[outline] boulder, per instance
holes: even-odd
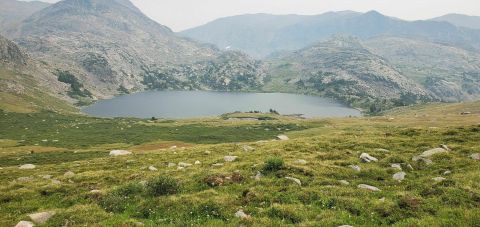
[[[404,172],[398,172],[397,174],[396,172],[393,176],[393,179],[399,181],[399,182],[404,180],[406,175],[406,173]]]
[[[32,164],[25,164],[19,167],[19,169],[25,170],[29,170],[37,168],[36,167],[36,166]]]
[[[132,153],[126,150],[114,150],[110,151],[109,155],[112,156],[123,156],[132,154]]]
[[[366,163],[373,162],[378,162],[378,159],[366,153],[362,153],[360,156],[361,161]]]
[[[243,210],[239,209],[241,210],[239,210],[235,213],[235,217],[242,219],[250,219],[251,217],[251,216],[246,214]]]
[[[302,185],[300,180],[296,178],[290,177],[285,177],[285,179],[290,180],[299,185],[300,187]]]
[[[471,155],[470,154],[470,158],[472,158],[474,160],[480,160],[480,153],[476,153]]]
[[[54,214],[55,216],[55,212],[51,211],[47,211],[49,212],[44,212],[36,213],[28,215],[31,220],[36,224],[43,224],[47,222]]]
[[[192,164],[183,162],[179,162],[178,165],[179,167],[183,167],[184,168],[192,166]]]
[[[443,177],[436,177],[431,179],[434,180],[436,182],[441,182],[447,179]]]
[[[14,227],[32,227],[35,225],[31,222],[27,221],[21,221]]]
[[[361,184],[357,186],[359,187],[358,188],[367,190],[372,191],[382,191],[378,188],[370,185],[362,184]]]
[[[401,164],[391,164],[391,168],[398,169],[398,170],[402,170]]]
[[[426,158],[433,156],[437,154],[445,153],[449,153],[447,152],[449,151],[443,148],[433,148],[435,149],[431,149],[424,152],[420,155],[421,156],[419,157]]]
[[[361,171],[361,167],[357,165],[350,165],[349,167],[355,171],[360,172]]]
[[[245,145],[242,147],[244,149],[242,150],[246,152],[253,151],[256,149],[248,145]]]
[[[73,178],[75,175],[76,174],[70,171],[69,171],[65,173],[64,176],[66,178]]]
[[[285,135],[278,135],[277,138],[278,140],[285,141],[289,140],[289,137]]]
[[[300,160],[296,160],[295,163],[296,164],[303,165],[307,164],[307,161],[302,159],[298,159]]]
[[[197,162],[196,160],[194,164],[197,165],[201,165],[201,163],[198,159]]]
[[[348,181],[344,180],[340,180],[339,182],[343,185],[350,185],[350,183]]]
[[[412,161],[416,161],[417,162],[421,161],[425,163],[427,165],[429,165],[434,164],[432,163],[434,162],[429,159],[419,156],[414,156],[412,159]]]
[[[225,156],[224,159],[225,162],[233,162],[239,157],[237,156]]]
[[[158,171],[158,169],[157,168],[153,166],[150,166],[149,165],[148,170],[153,171]]]

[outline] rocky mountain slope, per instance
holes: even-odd
[[[19,66],[20,65],[25,65],[27,60],[26,56],[15,43],[1,36],[0,37],[0,61],[2,64],[15,65]]]
[[[9,0],[0,0],[0,34],[4,33],[5,31],[14,27],[20,23],[23,20],[30,16],[34,13],[43,9],[49,6],[51,4],[47,3],[38,1],[25,2],[27,1]]]
[[[364,41],[364,43],[373,52],[385,58],[391,63],[404,75],[416,81],[444,101],[457,101],[478,99],[480,96],[480,54],[475,51],[470,51],[456,47],[416,40],[402,38],[388,37],[380,37],[373,39]]]
[[[431,19],[431,20],[436,21],[441,21],[448,22],[457,26],[469,28],[474,29],[480,29],[480,17],[478,16],[471,16],[459,14],[448,14],[443,16]]]
[[[458,27],[447,22],[429,21],[405,21],[383,15],[375,11],[371,11],[364,14],[346,11],[348,12],[333,12],[315,16],[298,16],[286,15],[282,16],[264,15],[245,15],[219,19],[206,25],[184,31],[180,34],[200,41],[214,44],[222,48],[228,47],[243,51],[257,57],[264,57],[275,52],[285,50],[296,50],[326,39],[338,34],[355,36],[361,38],[366,39],[378,36],[392,36],[413,38],[454,45],[468,49],[480,49],[480,31]]]
[[[104,98],[122,92],[138,91],[146,88],[145,81],[152,68],[181,67],[202,62],[216,61],[223,56],[223,52],[209,45],[201,45],[188,39],[178,37],[168,27],[158,24],[144,15],[129,0],[64,0],[36,13],[27,19],[16,29],[8,33],[36,59],[46,63],[51,68],[57,71],[57,76],[61,76],[69,82],[80,85],[88,91],[78,94],[83,97]],[[241,76],[243,65],[236,70],[231,70],[232,74],[221,75],[227,78]],[[236,63],[244,61],[232,57],[231,61]],[[203,87],[213,88],[214,86],[204,82]],[[206,73],[198,71],[199,74]]]
[[[314,45],[289,54],[284,54],[269,60],[269,81],[266,85],[266,89],[286,89],[308,92],[335,98],[362,108],[369,108],[370,111],[375,112],[387,107],[410,104],[423,101],[436,99],[431,94],[413,81],[404,76],[385,60],[379,56],[372,53],[355,38],[339,36],[325,42],[318,43]]]

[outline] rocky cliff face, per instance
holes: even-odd
[[[25,54],[18,48],[18,46],[11,41],[1,36],[0,37],[0,62],[4,64],[17,65],[15,66],[25,65],[27,60],[27,58]]]
[[[280,75],[280,79],[288,85],[293,86],[300,91],[304,91],[336,98],[363,108],[372,108],[372,111],[377,111],[381,108],[415,103],[435,99],[430,93],[400,73],[385,60],[366,49],[357,39],[348,37],[337,37],[328,41],[316,44],[290,54],[283,55],[269,61],[270,74],[272,79],[269,83],[278,83],[275,75]]]

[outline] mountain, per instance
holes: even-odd
[[[283,16],[261,15],[245,15],[220,19],[202,26],[181,32],[184,36],[204,42],[214,44],[222,48],[229,47],[233,49],[240,50],[257,57],[265,57],[277,51],[300,49],[319,41],[326,40],[332,36],[338,34],[355,36],[364,39],[380,36],[393,36],[419,39],[458,46],[467,49],[480,49],[480,31],[456,26],[446,22],[430,21],[405,21],[383,15],[375,11],[363,13],[348,12],[332,12],[314,16],[303,16],[287,15]]]
[[[373,112],[379,111],[383,108],[409,104],[436,99],[431,94],[413,81],[404,76],[385,60],[369,51],[357,38],[338,36],[327,41],[315,44],[306,48],[268,60],[269,73],[266,89],[272,88],[277,89],[282,86],[288,89],[330,97],[338,99],[357,107],[366,108]]]
[[[456,101],[471,100],[480,98],[480,54],[476,51],[470,51],[453,46],[438,44],[419,40],[415,40],[395,37],[378,37],[378,38],[367,40],[363,42],[372,52],[385,58],[391,63],[404,75],[416,81],[444,101]]]
[[[19,24],[23,20],[30,16],[34,13],[43,9],[49,6],[51,4],[45,2],[35,1],[28,2],[15,0],[0,0],[0,33],[2,33],[6,30],[15,26]]]
[[[480,16],[473,16],[458,14],[448,14],[443,16],[431,19],[433,21],[441,21],[448,22],[455,25],[460,27],[464,27],[474,29],[480,29]]]
[[[36,59],[47,64],[63,82],[70,84],[77,84],[85,90],[69,94],[79,99],[88,98],[105,98],[115,94],[133,91],[140,91],[147,88],[145,78],[151,78],[148,74],[152,68],[177,67],[205,62],[214,61],[222,57],[224,53],[210,45],[203,45],[186,38],[179,37],[167,27],[159,24],[148,18],[128,0],[63,0],[40,11],[23,21],[21,25],[9,33],[20,46],[24,48]],[[222,75],[229,78],[238,75]],[[203,87],[213,87],[208,84],[202,84]]]

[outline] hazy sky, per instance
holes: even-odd
[[[192,27],[204,24],[217,18],[248,13],[296,14],[318,14],[329,11],[351,10],[355,11],[364,12],[371,10],[376,10],[384,14],[408,20],[428,19],[450,13],[459,13],[471,15],[480,15],[480,0],[130,0],[147,15],[158,22],[171,28],[175,31],[180,31]],[[42,0],[48,2],[56,2],[59,0]]]

